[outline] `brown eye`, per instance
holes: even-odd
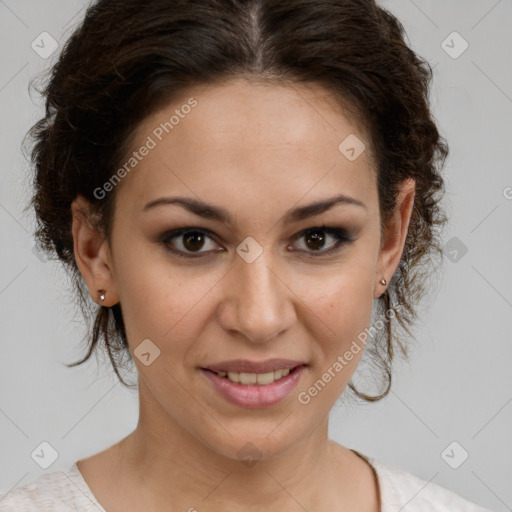
[[[306,244],[310,249],[315,250],[320,250],[324,246],[326,239],[324,232],[320,231],[315,231],[313,232],[309,232],[306,236],[306,240],[307,240]]]
[[[329,255],[341,249],[344,244],[353,243],[355,239],[346,229],[340,228],[331,228],[324,226],[309,229],[300,233],[300,234],[295,237],[296,240],[304,240],[305,249],[300,249],[301,252],[305,252],[309,255],[315,257]],[[334,243],[327,245],[329,238],[333,239]]]
[[[183,236],[183,246],[188,250],[193,252],[201,249],[204,244],[205,238],[203,234],[199,232],[194,231],[188,233]]]
[[[167,250],[179,256],[192,258],[205,256],[214,251],[219,251],[218,246],[213,240],[212,236],[201,230],[187,228],[173,231],[165,234],[161,241]],[[208,248],[208,241],[210,241],[210,248]],[[201,250],[205,247],[210,250]]]

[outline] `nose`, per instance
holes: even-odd
[[[270,261],[265,250],[256,260],[250,263],[239,257],[235,260],[227,281],[224,285],[226,289],[223,300],[219,308],[219,321],[225,330],[232,333],[238,333],[248,340],[254,343],[264,343],[273,339],[284,332],[292,326],[296,319],[296,315],[293,302],[293,292],[289,289],[283,276],[279,275],[279,270],[273,270],[278,267]]]

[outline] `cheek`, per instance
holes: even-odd
[[[356,370],[365,349],[365,335],[370,324],[373,301],[370,282],[356,281],[358,276],[338,280],[330,284],[324,294],[310,297],[311,308],[316,320],[312,324],[310,335],[315,342],[311,344],[313,359],[310,378],[305,381],[297,397],[299,403],[308,405],[309,414],[321,415],[323,411],[329,410],[340,397]]]
[[[324,278],[315,280],[305,279],[298,295],[304,299],[304,322],[311,338],[314,342],[311,346],[315,363],[313,382],[319,379],[329,382],[318,403],[331,403],[335,401],[354,373],[363,354],[365,346],[365,336],[371,321],[374,281],[374,261],[354,253],[354,257],[346,260],[343,264],[331,269],[327,269]],[[330,375],[324,374],[330,371]]]
[[[374,281],[373,262],[355,258],[353,262],[346,262],[339,266],[326,269],[322,276],[302,279],[297,295],[301,297],[310,312],[308,316],[309,320],[309,329],[317,333],[323,332],[323,336],[314,336],[319,341],[325,338],[328,347],[346,341],[348,337],[356,335],[370,323],[372,313]]]
[[[199,267],[181,268],[174,266],[162,256],[155,257],[154,252],[161,249],[154,249],[152,256],[146,251],[132,250],[124,255],[116,266],[116,283],[121,300],[127,336],[132,350],[144,339],[153,340],[164,352],[181,350],[184,348],[180,342],[195,338],[201,329],[202,308],[209,291],[214,289],[219,276],[211,272],[199,270]]]

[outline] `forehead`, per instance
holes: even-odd
[[[123,180],[124,195],[135,209],[165,192],[193,195],[219,203],[225,197],[240,194],[242,190],[252,197],[259,196],[262,202],[289,196],[294,203],[309,191],[315,191],[319,195],[332,194],[333,187],[344,193],[367,196],[375,181],[373,158],[367,137],[354,117],[322,87],[298,84],[252,83],[244,79],[234,79],[224,83],[193,87],[141,123],[135,134],[132,150],[139,153],[136,165]],[[357,159],[351,161],[346,155],[345,140],[363,142],[367,147]]]

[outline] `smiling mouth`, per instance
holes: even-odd
[[[219,395],[232,404],[248,409],[266,408],[276,405],[291,394],[309,365],[300,361],[287,359],[274,359],[264,361],[234,360],[210,365],[209,369],[202,366],[201,371]]]
[[[203,370],[213,373],[234,383],[245,385],[268,385],[285,377],[297,370],[301,365],[291,368],[278,369],[271,372],[261,373],[257,373],[216,371],[205,368]]]

